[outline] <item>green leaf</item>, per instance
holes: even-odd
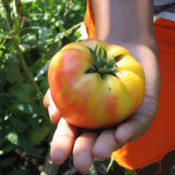
[[[23,102],[16,100],[12,100],[13,104],[8,107],[8,111],[9,109],[11,113],[12,111],[12,113],[17,115],[18,112],[18,116],[21,116],[21,113],[30,114],[34,114],[39,109],[37,104],[34,102],[29,103],[25,102]]]
[[[21,133],[27,128],[27,124],[23,121],[20,119],[16,117],[13,117],[13,116],[9,118],[9,120],[13,126],[16,130],[17,132]]]
[[[4,154],[4,150],[0,150],[0,156]]]
[[[0,58],[3,54],[3,50],[0,50]]]
[[[98,57],[102,57],[102,47],[99,47],[97,55]]]
[[[3,134],[1,132],[0,134],[0,147],[5,143],[5,139]]]
[[[24,110],[22,110],[17,106],[19,105],[14,104],[10,104],[7,106],[7,110],[13,115],[11,116],[20,116],[24,115]]]
[[[41,81],[40,87],[42,92],[45,93],[49,87],[48,80],[48,78],[46,77],[42,79],[44,80]]]
[[[37,0],[21,0],[21,2],[26,3],[32,3],[33,1],[33,3]]]
[[[7,175],[28,175],[29,173],[29,171],[27,170],[15,170],[11,172]]]
[[[13,132],[8,133],[5,137],[8,141],[15,145],[19,145],[19,138],[16,132],[12,131]]]
[[[3,108],[1,107],[5,107],[10,104],[9,103],[10,98],[9,94],[4,93],[0,93],[0,107]]]
[[[55,0],[50,0],[49,2],[49,6],[50,10],[52,10],[54,6],[55,2]]]
[[[125,175],[134,175],[135,174],[134,171],[126,170],[125,171]]]
[[[23,44],[32,45],[36,44],[38,42],[37,38],[36,34],[37,35],[36,31],[31,29],[32,30],[28,30],[24,31],[27,33],[24,33],[21,37],[22,42]]]
[[[42,66],[46,64],[47,60],[42,58],[43,59],[38,59],[32,66],[32,72],[36,74],[37,72],[38,74],[38,72],[42,67]]]
[[[30,51],[30,49],[33,47],[29,44],[24,43],[20,44],[20,47],[23,52]]]
[[[32,116],[26,118],[28,124],[32,129],[33,130],[38,130],[39,132],[40,125],[39,120],[39,116],[37,114],[33,114]]]
[[[77,31],[73,34],[77,37],[81,37],[81,33],[78,31]]]
[[[18,15],[16,6],[16,2],[17,1],[13,0],[12,3],[13,15],[14,13],[15,18],[19,16]]]
[[[9,91],[11,96],[12,96],[19,100],[19,101],[26,102],[32,102],[35,96],[35,89],[32,84],[23,82],[19,82],[19,83],[14,84],[10,89]]]
[[[6,144],[4,148],[3,146],[3,154],[5,154],[11,151],[15,148],[15,146],[11,144]]]
[[[5,167],[12,166],[16,159],[15,157],[10,157],[6,158],[0,161],[0,167]]]
[[[93,51],[93,49],[87,46],[88,50],[89,49],[91,56],[91,58],[93,59],[93,63],[94,61],[95,63],[96,55],[95,53],[97,52]],[[97,47],[98,46],[96,46],[95,51]]]
[[[44,42],[46,42],[44,41],[48,38],[48,34],[51,32],[45,27],[40,27],[38,28],[39,38],[39,42],[42,42],[40,43]]]
[[[63,26],[63,25],[60,24],[59,28],[60,32],[66,32],[66,30]]]
[[[40,109],[37,104],[33,103],[29,104],[31,103],[27,103],[23,104],[23,105],[25,113],[30,114],[34,114],[38,111],[40,110]]]
[[[8,83],[7,76],[7,68],[2,66],[1,68],[0,66],[0,85],[3,86],[7,81]]]
[[[21,139],[19,143],[20,149],[21,147],[23,151],[27,152],[27,154],[33,157],[40,158],[41,158],[41,155],[37,149],[29,142],[23,138],[24,139]]]
[[[19,62],[16,58],[12,58],[14,59],[10,59],[12,60],[10,61],[8,66],[7,67],[7,77],[8,81],[12,83],[17,82],[22,80],[22,77],[19,66]]]
[[[103,48],[104,52],[104,58],[106,61],[107,57],[107,53],[106,49]]]
[[[45,138],[48,134],[50,130],[50,129],[47,125],[43,125],[39,130],[35,130],[33,129],[29,132],[28,136],[28,140],[29,139],[31,143],[36,144],[37,144],[44,140]]]

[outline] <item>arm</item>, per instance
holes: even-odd
[[[97,35],[97,38],[102,40],[104,41],[108,41],[116,43],[141,44],[152,47],[156,44],[155,43],[153,31],[153,4],[152,0],[135,0],[131,1],[127,0],[104,0],[100,1],[96,0],[93,0],[92,2],[94,14],[96,31]]]
[[[131,131],[128,136],[127,140],[133,140],[144,134],[149,127],[153,120],[156,112],[158,99],[159,95],[160,81],[160,76],[158,62],[157,57],[158,55],[156,42],[154,37],[153,24],[153,0],[132,0],[134,1],[126,0],[104,0],[100,1],[94,0],[92,2],[94,14],[96,31],[96,37],[102,40],[107,43],[112,44],[117,44],[127,48],[137,60],[140,62],[144,69],[146,77],[146,96],[144,102],[139,110],[141,112],[147,113],[144,115],[148,115],[148,111],[145,110],[144,105],[148,108],[149,112],[150,119],[145,121],[145,127],[138,131],[136,129]],[[119,127],[115,134],[118,139],[123,139],[124,138],[116,133],[123,133],[119,131],[120,127]],[[136,132],[141,134],[136,134]],[[141,109],[144,108],[144,110]],[[147,128],[146,126],[147,122]]]
[[[146,78],[146,93],[145,98],[143,103],[140,107],[130,119],[125,123],[119,126],[114,132],[115,138],[115,142],[113,139],[113,145],[107,150],[111,150],[118,146],[122,145],[128,141],[132,141],[136,139],[145,134],[152,122],[154,118],[157,108],[159,94],[160,82],[160,76],[158,62],[157,57],[158,55],[156,42],[154,37],[153,26],[153,0],[136,0],[132,1],[128,0],[102,0],[104,1],[93,0],[93,6],[95,22],[96,32],[96,37],[102,40],[107,43],[112,44],[118,44],[128,49],[136,59],[140,62],[144,69]],[[94,149],[94,155],[100,159],[106,156],[104,151],[108,148],[99,149],[100,145],[105,143],[106,134],[103,135],[100,140],[98,145],[98,139],[96,142]]]
[[[157,56],[157,51],[156,44],[153,33],[153,7],[151,0],[128,0],[92,0],[93,5],[97,38],[102,40],[107,43],[112,44],[118,44],[130,50],[133,55],[143,66],[146,76],[146,95],[143,103],[135,113],[126,122],[115,128],[111,129],[103,130],[100,134],[92,131],[85,130],[80,134],[78,128],[72,126],[62,119],[59,121],[58,126],[52,141],[51,150],[51,158],[58,164],[63,163],[70,153],[73,147],[73,159],[74,165],[80,172],[86,172],[90,167],[93,161],[94,157],[101,160],[108,158],[111,154],[111,152],[119,148],[127,142],[134,140],[143,135],[147,131],[153,120],[156,112],[159,92],[160,80]],[[51,119],[56,118],[56,113],[52,112]],[[45,100],[45,105],[50,107],[50,103]],[[49,99],[49,95],[46,95],[45,99]]]

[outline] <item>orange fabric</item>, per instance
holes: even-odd
[[[89,40],[90,39],[95,38],[95,26],[93,13],[91,0],[88,0],[87,3],[87,9],[85,14],[85,18],[84,21],[88,35]]]
[[[154,25],[155,33],[159,51],[159,62],[161,74],[161,86],[159,104],[157,113],[154,121],[149,130],[145,135],[133,142],[128,143],[120,149],[114,152],[112,156],[120,166],[130,170],[134,170],[148,165],[162,159],[167,153],[175,149],[175,22],[163,19],[159,19]],[[94,29],[90,27],[95,24],[93,20],[88,20],[92,22],[91,24],[85,23],[86,25],[89,36],[95,36]],[[87,9],[88,13],[85,14],[91,15],[87,18],[93,18],[90,13],[92,9],[90,6]]]

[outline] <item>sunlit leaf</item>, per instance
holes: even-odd
[[[33,3],[37,0],[21,0],[21,2],[25,3],[29,3],[33,2]]]
[[[40,129],[39,127],[39,130],[34,130],[34,129],[30,131],[29,131],[28,135],[28,139],[29,139],[31,143],[36,144],[37,144],[44,140],[45,138],[48,134],[50,130],[50,129],[47,125],[43,125]]]
[[[48,34],[51,32],[45,27],[40,27],[38,30],[40,42],[44,42],[48,37]]]
[[[15,145],[19,145],[19,138],[16,132],[9,132],[5,137],[8,141]]]

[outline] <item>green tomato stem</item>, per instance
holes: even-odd
[[[87,73],[97,72],[101,74],[110,74],[114,75],[115,70],[116,72],[117,66],[115,60],[115,58],[113,58],[109,60],[107,60],[107,53],[105,49],[101,47],[96,46],[95,50],[91,49],[93,48],[88,47],[89,50],[91,54],[91,57],[93,61],[93,68]]]

